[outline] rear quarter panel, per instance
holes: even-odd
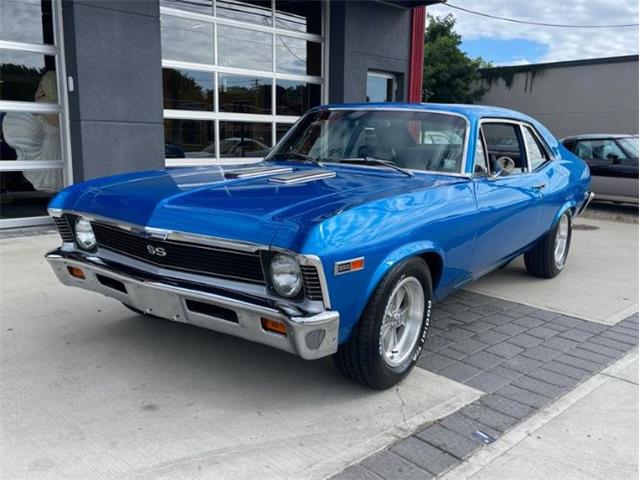
[[[569,151],[554,138],[544,127],[538,127],[545,130],[551,138],[544,137],[557,157],[543,168],[548,180],[543,199],[542,231],[546,232],[552,228],[563,213],[570,209],[573,215],[582,204],[590,188],[591,178],[588,166],[584,161]]]

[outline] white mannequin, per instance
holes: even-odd
[[[32,160],[61,160],[61,147],[58,114],[38,114],[22,112],[8,112],[3,119],[2,130],[6,143],[16,151],[17,161]],[[60,170],[26,170],[22,173],[37,191],[56,192],[62,187],[62,174]],[[57,102],[57,93],[55,72],[49,70],[42,78],[34,96],[35,102]]]

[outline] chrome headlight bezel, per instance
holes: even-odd
[[[95,249],[97,243],[95,235],[90,222],[87,218],[81,216],[76,219],[74,226],[74,235],[76,243],[82,250],[89,251]]]
[[[270,258],[269,265],[269,281],[272,288],[279,296],[290,299],[299,298],[303,290],[303,280],[302,271],[298,259],[291,255],[284,253],[277,253]]]

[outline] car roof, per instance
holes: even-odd
[[[605,134],[584,134],[568,136],[561,139],[562,142],[570,140],[583,140],[595,139],[618,138],[635,138],[639,135],[625,134],[619,134],[607,133]]]
[[[342,109],[365,110],[416,110],[435,111],[458,114],[466,117],[470,120],[477,120],[484,117],[492,117],[522,120],[531,122],[535,120],[520,112],[500,107],[482,105],[460,104],[426,103],[410,103],[391,102],[387,103],[361,103],[329,104],[318,107],[318,109]]]

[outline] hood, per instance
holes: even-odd
[[[419,175],[409,177],[391,170],[345,166],[323,168],[336,173],[335,177],[309,181],[304,183],[280,184],[269,180],[273,175],[251,178],[225,178],[225,171],[232,170],[237,171],[240,167],[227,167],[183,168],[108,177],[76,185],[62,192],[52,202],[49,207],[67,209],[114,219],[134,224],[271,245],[277,230],[282,229],[287,233],[278,235],[278,247],[291,248],[294,238],[326,219],[354,206],[386,196],[444,183],[458,182],[459,178],[440,175]],[[303,172],[318,167],[288,162],[268,165],[292,167],[294,172]]]

